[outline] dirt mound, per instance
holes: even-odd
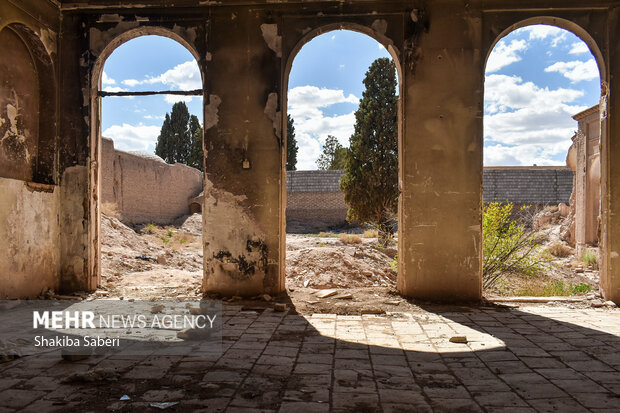
[[[180,230],[195,236],[202,236],[202,214],[196,213],[191,215],[181,218],[177,224],[180,228]]]
[[[364,239],[362,243],[356,244],[346,244],[334,238],[327,238],[292,236],[288,236],[287,260],[286,264],[287,280],[287,285],[297,288],[306,287],[319,289],[355,287],[394,287],[396,279],[396,273],[391,269],[390,264],[393,260],[393,251],[376,249],[376,239]]]

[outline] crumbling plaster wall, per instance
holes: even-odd
[[[57,126],[55,92],[58,40],[60,28],[60,10],[51,3],[26,0],[22,2],[0,1],[0,55],[0,137],[3,155],[0,159],[0,235],[6,245],[0,250],[0,298],[29,298],[36,297],[47,289],[58,289],[60,285],[62,258],[60,247],[61,229],[59,220],[62,203],[56,148]]]
[[[382,41],[398,58],[401,78],[400,203],[399,289],[405,295],[437,300],[476,299],[480,297],[481,250],[482,136],[484,61],[497,39],[525,22],[567,25],[595,49],[605,83],[611,74],[620,77],[620,49],[617,4],[611,0],[496,0],[465,2],[458,0],[414,1],[265,2],[250,0],[229,4],[183,0],[171,7],[154,0],[120,6],[109,0],[92,0],[86,9],[82,3],[62,3],[62,68],[58,82],[60,111],[64,114],[59,125],[58,176],[70,183],[61,194],[61,269],[73,289],[81,284],[91,288],[98,282],[98,181],[99,161],[97,79],[109,48],[122,43],[124,34],[161,28],[169,30],[193,47],[205,77],[205,148],[206,164],[204,224],[210,230],[205,239],[205,290],[248,295],[260,292],[278,292],[284,289],[284,152],[282,131],[287,77],[293,53],[310,35],[328,29],[356,27]],[[618,85],[604,86],[607,116],[603,119],[602,163],[603,246],[602,281],[607,297],[620,301],[620,220],[612,218],[620,213],[620,164],[608,161],[620,158],[620,143],[609,139],[619,126]],[[25,7],[52,7],[55,3],[24,1]],[[17,9],[5,0],[0,6]],[[30,15],[53,15],[54,10]]]
[[[38,184],[12,179],[0,178],[0,237],[5,245],[0,251],[0,299],[13,298],[34,298],[48,289],[57,289],[60,284],[60,251],[58,247],[60,232],[59,218],[60,202],[60,192],[57,186]]]

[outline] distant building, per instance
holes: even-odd
[[[571,241],[576,247],[579,255],[587,245],[598,245],[599,238],[600,202],[600,181],[601,177],[600,154],[600,143],[601,129],[599,104],[573,116],[578,123],[578,131],[573,138],[573,143],[567,155],[567,165],[575,172],[574,179],[574,188],[571,198],[571,215],[574,220]]]
[[[344,171],[338,170],[325,171],[319,170],[310,171],[287,171],[287,232],[315,232],[345,225],[348,207],[344,201],[344,194],[340,191],[339,183]],[[545,206],[569,202],[573,186],[573,171],[567,167],[532,166],[518,167],[485,167],[483,180],[484,186],[483,198],[485,203],[496,202],[509,202],[519,205],[531,205],[535,209],[541,209]]]

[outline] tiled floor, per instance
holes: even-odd
[[[620,411],[620,310],[532,306],[515,309],[430,307],[412,314],[345,316],[319,314],[305,317],[266,310],[262,312],[241,312],[237,307],[225,307],[224,354],[218,357],[193,354],[182,356],[94,357],[78,362],[61,361],[58,355],[28,357],[0,364],[0,411],[158,411],[150,402],[180,402],[165,411],[244,412],[254,411],[307,412],[424,412],[429,411],[482,412],[545,412]],[[117,373],[85,382],[63,383],[72,373],[89,371]],[[467,345],[448,341],[452,336],[467,336]],[[118,400],[124,393],[132,399],[127,401]]]

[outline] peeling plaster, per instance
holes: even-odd
[[[282,37],[278,35],[278,29],[277,24],[262,24],[261,29],[262,35],[266,43],[271,50],[275,52],[277,57],[282,58]]]
[[[246,205],[247,197],[243,195],[235,195],[222,189],[218,189],[205,177],[203,226],[204,239],[204,259],[205,277],[203,288],[212,291],[218,291],[224,294],[251,295],[263,292],[263,281],[267,272],[268,262],[268,252],[265,241],[265,234],[258,228],[255,218]]]
[[[270,93],[267,100],[265,107],[264,112],[267,116],[272,122],[275,134],[279,138],[281,138],[281,123],[282,115],[281,111],[277,111],[278,103],[278,93]]]
[[[90,51],[96,56],[100,55],[108,44],[110,40],[134,28],[139,27],[140,23],[137,21],[119,21],[115,27],[104,31],[94,27],[90,28],[89,33]]]
[[[209,104],[205,106],[204,121],[204,129],[205,131],[215,126],[219,123],[219,119],[218,110],[221,103],[221,99],[218,95],[210,94],[209,97]]]
[[[6,106],[7,119],[0,117],[0,127],[6,124],[8,119],[8,126],[4,134],[0,140],[0,145],[7,147],[9,153],[16,159],[24,159],[24,162],[29,163],[31,160],[31,155],[28,149],[27,143],[31,133],[27,130],[21,130],[19,118],[19,106],[14,92],[13,91],[15,105],[9,103]]]
[[[49,55],[55,55],[57,50],[57,34],[55,31],[43,28],[40,32],[39,37]]]

